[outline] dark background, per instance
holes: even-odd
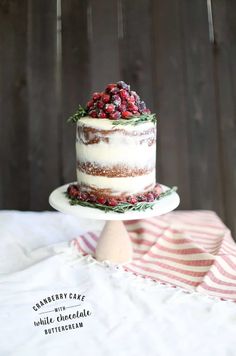
[[[236,234],[236,0],[61,0],[0,0],[0,209],[38,210],[49,209],[48,196],[52,189],[75,179],[75,134],[73,125],[67,124],[66,119],[77,107],[79,103],[84,105],[92,92],[102,90],[107,83],[125,80],[140,94],[152,110],[159,114],[157,168],[158,180],[168,185],[178,185],[181,198],[181,209],[211,209],[217,212]]]

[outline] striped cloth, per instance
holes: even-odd
[[[140,220],[128,221],[125,224],[129,232],[133,245],[134,252],[133,261],[123,266],[124,270],[159,282],[166,283],[183,288],[189,291],[197,291],[209,295],[225,299],[230,299],[236,301],[236,245],[233,240],[230,231],[221,221],[214,212],[208,211],[177,211],[158,217]],[[94,254],[98,237],[94,232],[89,232],[73,241],[82,254]]]

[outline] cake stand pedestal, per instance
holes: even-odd
[[[99,261],[107,260],[116,263],[126,263],[132,261],[132,244],[128,233],[123,223],[124,220],[134,220],[163,215],[177,208],[180,202],[179,195],[175,192],[173,192],[169,195],[158,200],[153,207],[153,209],[148,209],[143,212],[132,211],[123,213],[107,212],[94,208],[85,207],[77,205],[70,205],[69,200],[64,193],[65,193],[70,183],[53,190],[49,198],[49,203],[54,209],[67,214],[82,218],[87,218],[97,220],[105,220],[106,222],[102,231],[96,247],[95,258]],[[170,188],[166,186],[162,185],[164,191]]]

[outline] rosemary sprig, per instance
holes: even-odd
[[[153,208],[157,201],[167,196],[176,191],[177,191],[177,187],[174,187],[160,194],[160,196],[152,202],[139,202],[135,204],[133,204],[126,202],[120,203],[116,206],[110,206],[104,205],[97,203],[91,203],[86,201],[82,201],[75,198],[71,198],[68,194],[66,191],[65,193],[68,198],[71,205],[78,205],[86,207],[95,208],[96,208],[105,212],[109,212],[124,213],[127,211],[144,211],[148,209],[153,209]]]
[[[79,106],[75,113],[69,117],[67,121],[70,122],[72,122],[77,123],[78,120],[87,115],[87,110],[85,109],[80,105]]]
[[[115,126],[122,125],[131,125],[135,126],[142,123],[147,122],[151,122],[155,123],[157,120],[156,115],[154,114],[144,114],[137,117],[126,119],[119,119],[115,121],[114,121],[111,123]]]

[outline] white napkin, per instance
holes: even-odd
[[[71,355],[96,356],[103,355],[126,356],[191,355],[234,355],[236,344],[235,334],[236,322],[236,305],[231,302],[225,302],[208,298],[197,294],[189,294],[179,290],[141,280],[112,266],[101,265],[78,258],[64,241],[74,237],[76,232],[81,233],[87,228],[91,229],[89,222],[81,221],[56,213],[29,213],[5,212],[0,214],[0,232],[1,270],[6,272],[0,279],[0,356],[24,356],[54,356]],[[62,322],[57,321],[58,316],[77,314],[90,312],[88,316],[82,316]],[[57,331],[63,326],[82,322],[84,326],[69,330]],[[35,326],[35,323],[49,316],[55,321],[51,324]],[[69,296],[84,296],[84,300],[69,298]],[[56,299],[59,294],[67,294],[64,299]],[[35,306],[46,299],[47,303],[39,307]],[[58,307],[67,309],[61,311],[54,311]],[[92,226],[99,229],[102,225]],[[49,302],[48,297],[56,300]],[[44,333],[53,328],[50,333]]]

